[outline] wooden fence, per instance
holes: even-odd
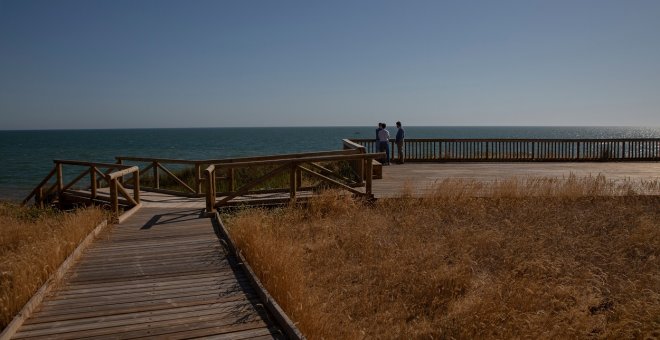
[[[55,165],[49,173],[23,201],[23,205],[34,197],[36,205],[41,207],[54,202],[61,204],[68,203],[100,203],[108,206],[114,217],[119,218],[120,208],[131,209],[140,205],[140,171],[138,167],[118,164],[64,160],[54,160]],[[124,185],[124,176],[132,176],[131,185],[133,192],[129,193]],[[65,181],[65,169],[73,173],[75,177],[69,181]],[[106,188],[108,190],[100,190]]]
[[[345,150],[300,153],[224,159],[188,160],[159,158],[118,156],[116,159],[118,164],[130,163],[141,167],[142,185],[142,190],[182,196],[197,197],[205,196],[205,189],[203,185],[202,170],[213,164],[218,165],[225,164],[268,161],[274,160],[316,157],[352,155],[364,153],[364,149],[352,150]],[[239,167],[218,167],[224,170],[215,172],[216,192],[220,195],[233,192],[240,183],[240,176],[235,170]],[[363,174],[355,172],[359,182],[363,182]],[[221,191],[217,191],[219,186],[225,189]]]
[[[231,205],[234,200],[246,194],[256,195],[279,192],[288,193],[288,197],[263,197],[259,199],[259,203],[280,203],[285,201],[294,202],[298,199],[298,193],[303,190],[315,190],[311,187],[307,188],[301,187],[302,183],[301,178],[303,174],[319,180],[327,185],[340,188],[360,197],[373,198],[372,189],[372,176],[359,176],[359,180],[353,180],[323,166],[324,163],[340,162],[345,161],[355,163],[360,163],[359,168],[364,168],[366,173],[372,173],[372,159],[381,158],[385,155],[381,153],[368,154],[360,152],[356,153],[343,152],[329,155],[316,155],[301,157],[290,157],[282,156],[273,159],[261,160],[227,162],[209,165],[204,171],[204,181],[206,185],[206,210],[210,213],[221,207]],[[220,193],[216,192],[217,184],[217,173],[227,169],[266,167],[270,170],[230,192]],[[264,190],[252,190],[257,186],[276,176],[288,173],[289,180],[287,188]],[[364,192],[355,188],[360,186],[365,186]]]
[[[489,161],[506,162],[521,161],[526,162],[561,161],[565,162],[592,161],[660,161],[660,138],[652,139],[406,139],[404,147],[406,161],[422,162],[429,161]],[[350,139],[351,142],[365,147],[366,152],[378,152],[377,143],[372,139]],[[391,146],[391,156],[394,160],[397,153],[394,140],[390,140]]]

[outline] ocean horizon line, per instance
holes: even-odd
[[[50,131],[105,131],[128,130],[170,130],[185,129],[190,130],[197,129],[201,130],[208,129],[276,129],[299,128],[362,128],[374,126],[378,123],[367,125],[322,125],[314,126],[310,125],[300,126],[231,126],[203,127],[128,127],[106,128],[64,128],[42,129],[0,129],[0,132],[27,132]],[[403,124],[404,127],[423,128],[441,128],[445,127],[468,128],[640,128],[655,129],[660,128],[660,125],[656,126],[616,125],[454,125],[450,124],[440,125],[413,125]],[[390,126],[394,127],[394,123]]]

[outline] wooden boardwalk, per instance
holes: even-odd
[[[202,337],[219,339],[284,338],[263,308],[248,280],[233,258],[226,256],[209,218],[202,218],[202,209],[193,206],[200,203],[191,200],[165,206],[157,207],[146,205],[122,224],[113,226],[88,248],[78,264],[70,270],[62,284],[43,300],[40,308],[27,319],[13,338],[50,339],[122,339],[143,338],[178,339]]]
[[[373,182],[373,195],[378,198],[390,197],[398,195],[407,187],[415,194],[421,194],[425,192],[435,184],[446,179],[458,179],[488,182],[510,178],[541,177],[566,178],[571,174],[581,177],[603,175],[608,179],[617,181],[626,180],[638,181],[645,180],[655,180],[660,181],[660,162],[634,162],[626,163],[622,162],[564,163],[503,163],[407,163],[402,165],[396,164],[383,167],[383,178]]]
[[[61,283],[44,299],[40,306],[21,326],[12,338],[57,339],[89,338],[114,339],[151,338],[177,339],[201,337],[223,339],[268,338],[284,338],[283,334],[266,310],[243,270],[226,251],[219,239],[211,219],[204,217],[205,198],[185,197],[142,191],[140,209],[121,224],[110,227],[91,245]],[[400,195],[406,186],[414,194],[421,195],[436,182],[448,179],[491,181],[515,177],[542,177],[595,176],[601,174],[612,180],[660,180],[660,162],[634,163],[412,163],[383,167],[383,179],[373,181],[373,193],[376,199]],[[288,197],[288,193],[247,195],[243,199]],[[99,195],[105,195],[105,189],[99,189]],[[129,196],[135,194],[129,189],[125,189]]]

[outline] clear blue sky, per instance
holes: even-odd
[[[393,122],[401,119],[406,125],[603,125],[660,126],[660,0],[382,1],[166,1],[116,0],[100,1],[0,0],[0,129],[244,126],[311,126],[374,125],[379,121]]]

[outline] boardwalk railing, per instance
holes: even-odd
[[[23,201],[24,205],[34,197],[37,206],[42,207],[56,201],[61,205],[68,203],[100,203],[108,205],[110,210],[115,218],[119,216],[120,208],[132,208],[140,205],[140,172],[138,167],[118,164],[64,160],[54,160],[55,165],[49,173]],[[124,186],[124,177],[131,175],[131,186],[134,190],[131,195]],[[73,179],[65,181],[65,172],[70,175]],[[109,188],[102,192],[103,188]]]
[[[569,161],[573,162],[582,161],[660,161],[660,138],[651,139],[406,139],[404,148],[406,161],[496,161],[500,162],[517,161],[531,162],[538,161]],[[367,152],[379,152],[375,140],[371,139],[350,139],[352,143],[364,146]],[[391,142],[391,158],[395,159],[396,152],[393,139]]]
[[[141,190],[191,197],[203,197],[206,191],[203,185],[202,170],[213,164],[224,164],[266,161],[293,158],[316,157],[350,155],[364,153],[364,150],[347,149],[345,150],[313,152],[290,154],[222,159],[190,160],[142,157],[134,157],[122,156],[116,157],[117,163],[122,164],[130,163],[141,167],[142,185]],[[236,167],[224,167],[221,171],[217,171],[215,181],[219,193],[235,191],[236,185],[240,185],[246,176],[242,173],[237,173]],[[363,182],[362,172],[356,172],[357,182]]]
[[[373,198],[372,189],[372,176],[359,176],[357,181],[343,176],[339,171],[334,171],[323,165],[330,163],[343,162],[356,162],[361,163],[360,167],[364,167],[366,173],[372,173],[372,159],[381,158],[385,155],[381,153],[359,153],[308,156],[303,157],[287,157],[290,155],[283,155],[278,158],[264,160],[228,162],[209,165],[204,171],[204,181],[206,185],[206,209],[210,214],[217,208],[230,205],[241,196],[274,193],[289,193],[288,198],[277,197],[271,198],[265,197],[260,203],[280,203],[284,201],[296,201],[300,191],[307,190],[313,190],[319,186],[303,187],[303,175],[318,180],[323,184],[339,188],[361,197]],[[241,169],[265,168],[262,174],[234,190],[221,193],[217,192],[217,173],[224,170]],[[259,185],[283,174],[288,174],[288,180],[285,188],[281,188],[253,190]],[[365,186],[364,192],[355,188],[360,186]]]

